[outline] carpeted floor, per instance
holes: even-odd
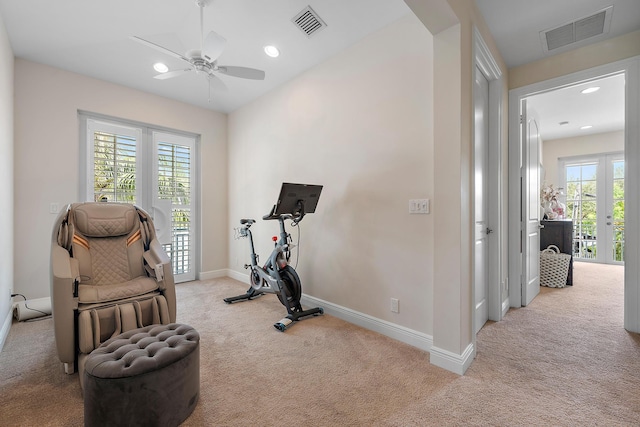
[[[544,289],[529,307],[510,311],[502,322],[488,324],[479,332],[477,358],[464,376],[458,376],[429,364],[428,353],[326,315],[301,321],[282,334],[271,326],[284,315],[284,309],[273,294],[249,302],[227,305],[221,299],[244,292],[246,286],[229,278],[178,285],[178,322],[193,325],[201,334],[201,395],[197,408],[183,426],[274,426],[297,425],[332,426],[516,426],[525,425],[582,426],[621,426],[640,425],[640,336],[623,330],[623,267],[575,263],[574,286],[561,289]],[[66,376],[55,356],[52,319],[26,323],[14,323],[0,358],[0,426],[82,426],[83,406],[77,375]]]

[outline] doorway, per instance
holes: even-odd
[[[640,150],[637,145],[640,135],[640,125],[637,120],[640,109],[640,62],[637,57],[523,87],[510,91],[510,123],[516,123],[520,120],[519,107],[521,100],[562,89],[574,87],[579,84],[588,84],[607,77],[624,76],[624,90],[625,102],[623,139],[624,151],[624,179],[626,196],[624,200],[626,215],[624,242],[624,257],[626,261],[625,276],[625,329],[635,332],[640,331],[640,285],[637,280],[640,260],[639,246],[640,240],[638,215],[640,208],[637,191],[640,172]],[[522,227],[519,212],[519,202],[525,195],[526,190],[521,187],[521,163],[526,149],[521,142],[516,126],[510,126],[509,183],[510,204],[509,209],[509,251],[510,303],[511,307],[521,307],[523,269],[527,269],[523,262],[525,249],[521,246],[520,239],[514,237]],[[544,166],[545,181],[550,178],[549,170]],[[557,171],[554,179],[558,182]]]
[[[543,140],[540,163],[545,175],[541,177],[543,187],[548,193],[550,188],[559,193],[553,202],[555,209],[547,208],[549,220],[562,219],[571,221],[573,243],[571,252],[575,261],[622,264],[624,253],[624,139],[625,113],[625,73],[619,73],[528,97],[527,102],[541,112],[541,135]]]

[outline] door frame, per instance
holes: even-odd
[[[488,236],[488,255],[487,266],[489,270],[487,287],[488,291],[488,308],[489,320],[496,321],[501,321],[509,306],[505,303],[507,296],[506,289],[503,285],[506,281],[503,271],[503,215],[504,209],[503,196],[503,162],[502,113],[504,109],[503,88],[505,84],[503,74],[476,26],[473,27],[474,35],[473,54],[475,65],[471,78],[475,79],[475,67],[479,68],[489,83],[488,140],[488,163],[487,178],[489,191],[487,195],[488,211],[488,226],[495,231]],[[475,304],[471,304],[472,331],[476,330],[475,319]],[[475,280],[473,277],[471,301],[475,301]],[[475,85],[471,84],[473,92],[471,96],[476,97]],[[472,266],[471,271],[475,271],[475,260],[472,256]],[[475,120],[473,124],[472,135],[475,135]],[[476,333],[472,334],[474,349]],[[475,182],[470,186],[475,189]],[[475,210],[471,216],[475,218]],[[471,164],[476,164],[473,158]]]
[[[538,94],[615,74],[625,73],[625,197],[625,218],[629,220],[625,224],[625,261],[624,328],[632,332],[640,332],[640,227],[640,122],[638,118],[640,114],[640,56],[637,56],[532,84],[509,91],[509,218],[508,222],[509,238],[509,298],[511,307],[521,307],[521,292],[522,274],[520,262],[520,216],[519,207],[522,195],[519,186],[521,175],[520,159],[522,150],[519,133],[519,110],[520,100]]]

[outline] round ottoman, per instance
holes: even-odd
[[[193,412],[199,397],[199,333],[189,325],[175,324],[153,325],[129,331],[108,340],[92,352],[86,359],[84,377],[84,416],[85,426],[177,426]]]

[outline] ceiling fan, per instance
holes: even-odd
[[[209,79],[209,89],[211,89],[211,81],[216,79],[219,86],[224,87],[224,83],[214,74],[218,73],[241,78],[257,80],[264,80],[265,76],[265,71],[252,68],[238,66],[218,65],[217,60],[224,50],[227,40],[214,31],[210,31],[206,37],[204,36],[203,13],[207,0],[196,0],[196,4],[200,9],[200,20],[201,44],[200,49],[193,49],[188,51],[182,55],[159,45],[136,36],[131,36],[131,39],[146,46],[164,53],[168,55],[182,60],[190,65],[186,68],[169,71],[157,75],[153,77],[162,80],[176,77],[194,71],[198,74],[203,73]]]

